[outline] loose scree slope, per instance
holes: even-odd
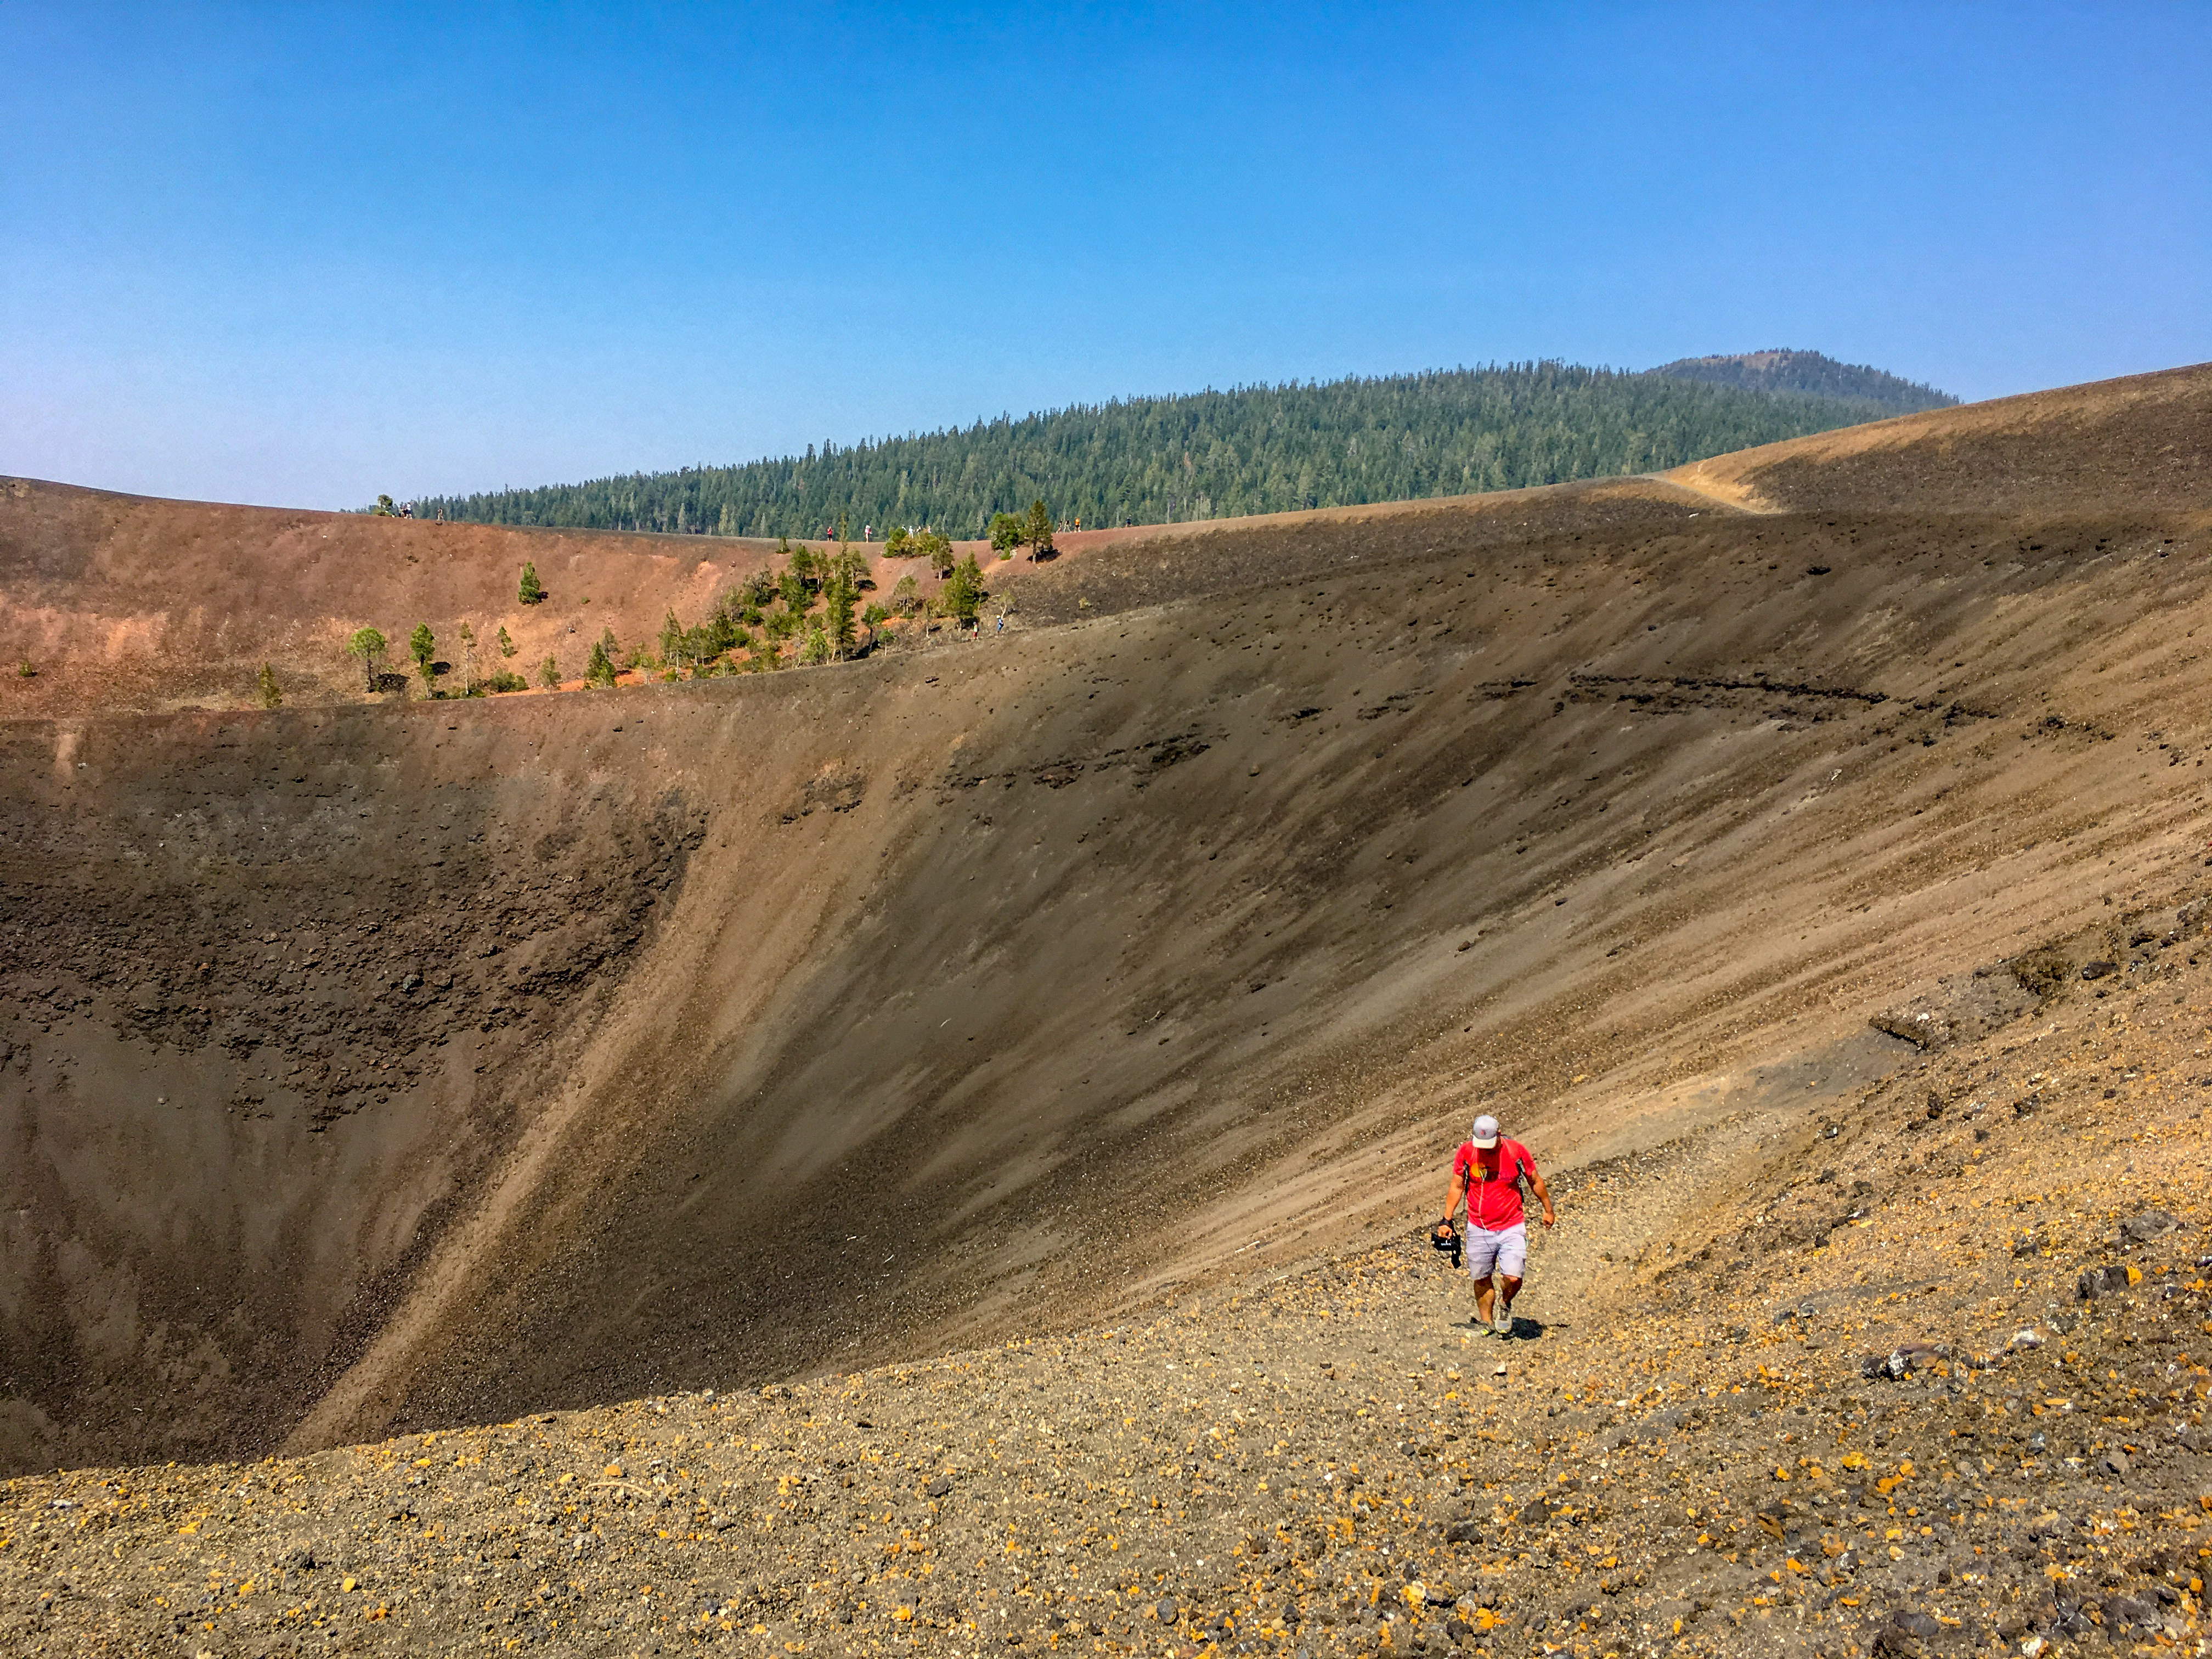
[[[426,615],[511,628],[527,662],[611,621],[629,638],[705,603],[769,555],[760,544],[514,530],[135,500],[26,481],[0,483],[0,583],[15,718],[0,729],[0,1117],[9,1146],[0,1194],[0,1458],[11,1468],[241,1455],[863,1364],[1113,1316],[1168,1292],[1400,1231],[1436,1203],[1451,1132],[1481,1103],[1562,1165],[1697,1121],[1698,1081],[1791,1053],[1881,1069],[1868,1017],[1942,977],[2017,957],[2184,878],[2203,855],[2212,689],[2196,630],[2212,622],[2212,371],[2197,368],[1905,417],[1723,457],[1668,477],[1066,538],[1056,562],[989,572],[1012,617],[1005,636],[758,678],[462,702],[363,703],[342,641],[362,621]],[[264,658],[295,690],[282,709],[225,708]],[[546,576],[547,605],[514,603],[525,557]]]

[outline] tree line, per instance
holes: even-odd
[[[1040,496],[1057,503],[1059,523],[1098,526],[1177,521],[1469,493],[1662,470],[1717,453],[1855,423],[1881,412],[1864,396],[1823,397],[1778,392],[1660,372],[1632,374],[1542,362],[1110,402],[848,446],[825,443],[797,456],[415,501],[416,515],[498,524],[752,536],[818,537],[840,522],[962,538],[991,537],[1000,516],[1018,517]]]

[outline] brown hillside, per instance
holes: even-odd
[[[1879,502],[1745,515],[1675,484],[1633,481],[1119,538],[998,579],[1020,623],[1002,639],[761,678],[464,703],[106,713],[76,666],[34,683],[54,716],[10,723],[0,761],[0,1112],[13,1150],[0,1225],[11,1465],[253,1452],[848,1365],[1109,1315],[1180,1283],[1316,1250],[1425,1207],[1448,1130],[1486,1100],[1560,1164],[1710,1120],[1753,1061],[1799,1054],[1809,1091],[1863,1081],[1906,1051],[1864,1022],[1917,987],[2013,956],[2168,887],[2201,856],[2212,698],[2193,633],[2212,619],[2207,514],[2118,458],[2076,495],[1964,504],[1955,479],[2051,471],[2087,417],[2057,393],[2047,421],[1966,409],[1903,421]],[[556,599],[523,627],[566,628],[570,592],[637,635],[703,575],[688,544],[301,516],[251,585],[319,641],[362,611],[495,605],[527,544]],[[191,558],[213,584],[264,523],[30,486],[7,510],[9,597],[46,582],[58,640],[94,638],[94,617],[167,617],[117,683],[138,709],[199,696],[161,666],[258,652],[157,600],[165,524],[232,524]],[[2137,382],[2098,432],[2199,434],[2210,376],[2191,370]],[[1799,447],[1748,477],[1858,479],[1870,451]]]
[[[478,665],[535,669],[550,652],[574,678],[604,627],[628,645],[651,638],[672,606],[695,623],[722,586],[769,560],[775,544],[751,540],[510,528],[159,500],[21,479],[0,479],[0,663],[7,665],[5,712],[16,715],[250,707],[260,665],[272,663],[289,702],[361,702],[364,675],[344,646],[356,628],[374,625],[392,641],[394,669],[407,668],[404,641],[416,623],[428,621],[440,638],[441,658],[457,654],[456,624],[469,621],[485,641]],[[533,607],[518,603],[517,583],[524,562],[534,562],[548,598]],[[511,665],[502,665],[489,643],[503,624],[520,648]],[[24,662],[39,671],[29,679],[13,672]]]
[[[1807,513],[1918,507],[1929,510],[2086,513],[2152,507],[2190,512],[2212,504],[2212,465],[2205,434],[2212,417],[2212,365],[2199,365],[1894,418],[1717,457],[1678,469],[1666,477],[1744,507]]]

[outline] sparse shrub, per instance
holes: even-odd
[[[918,584],[912,575],[904,575],[896,583],[890,597],[890,610],[900,617],[912,617],[921,610],[922,602],[920,597]]]
[[[372,516],[398,516],[397,507],[393,499],[387,494],[380,494],[376,498],[375,503],[369,512]]]
[[[804,665],[811,665],[827,661],[831,653],[830,640],[822,626],[817,624],[808,630],[800,649],[799,660]]]
[[[908,530],[904,526],[894,526],[889,530],[884,544],[885,556],[895,558],[905,558],[913,550]]]
[[[39,671],[34,665],[26,659],[19,663],[17,672],[19,678],[27,680],[37,677]]]
[[[1000,512],[994,514],[989,523],[988,532],[991,548],[1003,557],[1011,557],[1012,550],[1021,545],[1026,535],[1026,526],[1024,520],[1012,514]]]
[[[557,690],[563,683],[556,658],[550,653],[540,666],[538,672],[539,683],[544,689],[550,690]]]
[[[485,684],[492,693],[507,693],[527,690],[528,682],[524,676],[508,670],[501,669],[495,672],[487,678]],[[558,684],[557,671],[554,684]]]
[[[519,649],[503,625],[497,629],[496,639],[501,658],[511,659],[518,654]]]
[[[259,672],[257,683],[258,697],[264,709],[273,709],[281,706],[283,699],[281,691],[270,665],[264,662]]]

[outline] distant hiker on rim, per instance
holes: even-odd
[[[1460,1146],[1454,1156],[1447,1206],[1436,1231],[1439,1239],[1449,1236],[1462,1196],[1467,1203],[1466,1265],[1477,1286],[1477,1328],[1510,1337],[1513,1328],[1510,1304],[1522,1285],[1527,1255],[1527,1235],[1521,1187],[1522,1180],[1542,1206],[1542,1223],[1548,1230],[1557,1220],[1553,1200],[1525,1146],[1502,1136],[1497,1118],[1485,1114],[1474,1121],[1472,1139]]]

